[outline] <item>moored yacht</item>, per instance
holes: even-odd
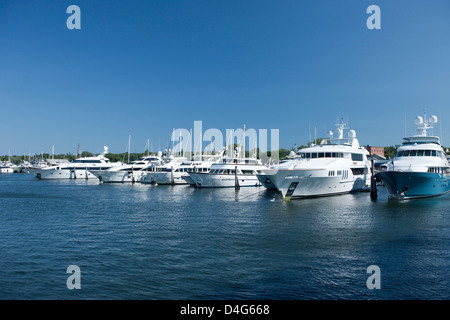
[[[268,188],[280,191],[284,200],[341,194],[361,190],[370,184],[370,164],[367,158],[368,152],[365,148],[360,146],[354,130],[348,131],[348,138],[344,138],[344,130],[346,126],[342,121],[336,125],[337,136],[335,139],[332,132],[328,132],[328,138],[323,140],[320,144],[302,149],[296,154],[291,154],[289,158],[257,175],[260,182]]]
[[[55,163],[47,167],[36,170],[36,177],[40,179],[92,179],[90,178],[98,179],[89,171],[99,169],[106,170],[112,167],[122,165],[120,162],[115,163],[111,163],[109,159],[104,156],[108,153],[108,149],[105,145],[103,152],[97,156],[76,158],[73,162],[61,163]]]
[[[17,166],[11,162],[11,160],[10,151],[8,154],[8,160],[4,162],[0,162],[0,173],[6,174],[7,173],[14,173],[18,168],[18,166]]]
[[[0,163],[0,173],[4,174],[9,173],[14,173],[15,167],[11,162],[7,161],[7,162]]]
[[[112,167],[106,170],[98,169],[90,170],[90,172],[98,178],[101,182],[106,183],[111,183],[140,182],[142,177],[146,175],[147,171],[146,170],[149,166],[162,164],[162,160],[161,155],[149,155],[140,158],[127,164]]]
[[[164,163],[160,165],[153,165],[148,167],[145,175],[141,178],[141,183],[146,184],[186,184],[186,181],[181,177],[184,170],[178,170],[179,167],[186,164],[188,160],[184,157],[175,157],[172,155],[168,155],[163,158]]]
[[[209,172],[192,172],[188,174],[197,188],[203,188],[239,187],[248,187],[261,186],[261,185],[255,174],[262,173],[262,170],[267,168],[258,158],[241,158],[236,155],[240,153],[237,151],[234,157],[224,156],[217,162],[211,165]]]
[[[428,119],[418,116],[415,122],[418,128],[419,135],[403,138],[402,146],[398,148],[397,152],[392,162],[390,162],[386,171],[378,172],[375,176],[376,179],[381,181],[388,192],[390,197],[398,200],[402,200],[436,196],[445,194],[450,191],[450,184],[449,175],[450,171],[448,159],[441,145],[439,137],[435,136],[429,136],[428,132],[438,120],[435,115]]]

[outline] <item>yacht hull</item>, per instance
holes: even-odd
[[[438,196],[450,192],[450,182],[449,177],[444,174],[437,173],[419,172],[384,171],[376,174],[376,175],[383,183],[388,192],[390,197],[398,200],[402,200]]]
[[[363,190],[367,185],[367,175],[353,175],[350,173],[344,177],[342,176],[328,176],[328,170],[322,169],[317,169],[315,170],[278,170],[278,172],[271,175],[265,175],[270,179],[273,186],[282,193],[283,198],[293,199],[298,198],[307,198],[327,196],[336,195],[359,191]]]
[[[202,173],[189,173],[190,177],[198,188],[215,188],[236,187],[236,180],[235,175],[231,174],[224,174]],[[239,187],[249,187],[262,186],[256,175],[246,175],[238,174],[237,177]]]
[[[90,172],[97,177],[101,182],[106,183],[129,183],[140,182],[142,178],[148,172],[144,171],[135,171],[131,172],[125,171],[118,171],[98,170]]]
[[[36,171],[36,177],[43,180],[68,179],[96,179],[98,178],[88,170],[84,169],[59,169],[51,167],[51,168],[39,170]]]
[[[177,184],[175,185],[182,184],[187,184],[187,183],[183,178],[184,175],[188,175],[185,173],[180,174],[179,172],[148,172],[147,175],[146,181],[150,181],[150,183],[152,179],[154,184],[155,183],[159,185],[168,185]]]

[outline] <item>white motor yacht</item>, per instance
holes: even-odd
[[[98,179],[89,170],[100,170],[98,169],[106,170],[112,167],[122,165],[122,162],[111,163],[109,159],[104,156],[108,151],[108,147],[105,146],[103,152],[97,156],[87,157],[81,157],[76,159],[72,162],[62,163],[58,162],[44,168],[36,170],[36,174],[37,178],[42,179]]]
[[[262,186],[255,174],[262,173],[262,170],[267,168],[258,158],[241,158],[236,155],[240,152],[236,152],[235,157],[223,157],[217,162],[211,165],[209,172],[192,172],[188,174],[197,188],[203,188],[238,187],[247,187]]]
[[[130,163],[112,167],[106,170],[100,169],[90,170],[92,174],[96,176],[101,182],[106,183],[119,183],[132,182],[130,183],[140,182],[142,177],[147,174],[147,169],[149,166],[158,165],[162,164],[163,161],[160,155],[149,155],[140,158]]]
[[[171,155],[163,157],[164,164],[158,165],[152,165],[147,168],[146,175],[141,178],[141,183],[148,184],[186,184],[186,181],[181,177],[185,167],[182,168],[182,170],[177,170],[180,166],[184,165],[189,161],[184,157],[175,157]]]
[[[344,138],[343,133],[346,128],[345,123],[339,122],[336,129],[338,137],[334,139],[332,131],[328,133],[328,139],[324,139],[319,145],[314,145],[308,148],[301,149],[298,153],[293,155],[288,159],[258,175],[258,179],[263,185],[280,191],[284,199],[313,197],[340,194],[361,190],[370,185],[371,167],[368,158],[368,152],[365,148],[360,146],[354,130],[349,131],[348,138]]]

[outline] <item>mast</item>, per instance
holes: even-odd
[[[243,130],[243,157],[244,159],[246,154],[245,153],[246,150],[245,145],[246,141],[244,140],[246,140],[245,131],[245,125],[244,123]]]
[[[131,142],[131,135],[129,135],[128,148],[128,163],[130,163],[130,156]]]

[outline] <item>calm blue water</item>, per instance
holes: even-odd
[[[387,199],[387,195],[381,192],[377,201],[371,202],[368,193],[283,202],[277,194],[261,188],[243,188],[237,192],[233,189],[196,189],[186,186],[168,186],[100,184],[96,181],[40,181],[27,174],[0,175],[0,299],[275,299],[450,299],[450,196],[398,203]],[[68,265],[78,265],[81,270],[81,290],[69,290],[66,285]],[[375,264],[381,269],[381,289],[368,290],[366,283],[369,275],[366,268]]]

